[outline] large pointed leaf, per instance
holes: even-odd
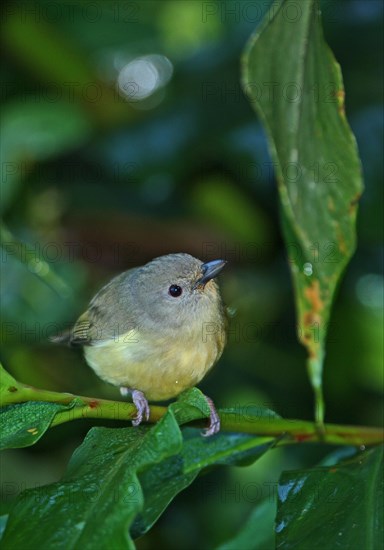
[[[155,426],[119,429],[94,428],[89,433],[84,442],[73,455],[67,471],[61,481],[38,489],[25,491],[20,495],[10,513],[4,535],[4,543],[13,548],[38,547],[77,548],[86,544],[87,548],[114,547],[129,547],[133,544],[128,530],[135,519],[131,532],[135,537],[147,531],[175,496],[192,482],[202,469],[214,464],[248,463],[255,460],[270,448],[275,441],[275,437],[260,437],[243,434],[221,433],[209,438],[202,437],[201,430],[186,428],[184,442],[177,422],[184,422],[198,418],[209,412],[206,400],[199,390],[193,389],[182,395],[179,401],[170,405],[166,414]],[[40,524],[47,526],[43,531],[35,528]],[[265,412],[270,419],[271,411]]]
[[[133,543],[129,536],[129,526],[143,505],[143,495],[137,476],[138,471],[175,453],[180,449],[182,442],[181,434],[173,413],[169,411],[153,428],[129,428],[117,429],[93,428],[71,459],[68,469],[61,481],[42,488],[28,490],[21,494],[11,512],[6,526],[3,541],[6,548],[57,548],[68,549],[85,547],[89,549],[106,547],[115,548],[134,548]],[[36,528],[44,523],[44,529]]]
[[[49,428],[54,417],[59,412],[72,409],[80,401],[75,399],[68,405],[44,402],[30,402],[11,405],[0,409],[0,449],[18,448],[30,446],[36,443],[44,434]]]
[[[74,406],[82,404],[80,400],[75,398],[67,404],[33,401],[22,403],[17,403],[9,404],[13,396],[17,396],[23,391],[23,385],[13,378],[0,364],[0,449],[15,448],[19,448],[32,445],[38,441],[49,428],[53,419],[58,412],[72,409]]]
[[[322,376],[325,336],[336,285],[355,248],[355,222],[357,205],[362,189],[361,169],[355,140],[346,120],[344,109],[344,93],[340,69],[324,40],[317,0],[296,1],[285,0],[273,4],[260,30],[251,38],[244,60],[243,84],[246,92],[266,128],[278,182],[284,231],[295,289],[298,315],[298,335],[308,352],[308,370],[317,399],[316,415],[319,422],[323,421]]]
[[[283,473],[279,481],[278,494],[278,509],[276,525],[277,545],[278,550],[298,550],[336,548],[374,550],[382,548],[383,524],[383,446],[359,454],[355,457],[335,465],[307,470]]]
[[[137,537],[148,531],[159,516],[178,493],[192,483],[199,473],[205,468],[212,465],[229,465],[254,462],[268,450],[275,441],[274,437],[259,437],[241,434],[220,433],[212,438],[202,438],[199,430],[187,428],[183,433],[185,438],[181,452],[145,471],[140,477],[145,497],[145,506],[142,513],[137,517],[132,529],[132,536]]]

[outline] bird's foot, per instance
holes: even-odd
[[[121,395],[124,396],[131,394],[133,402],[137,410],[137,415],[132,421],[132,426],[137,426],[141,424],[143,420],[149,421],[150,411],[148,402],[143,392],[136,390],[132,390],[125,387],[121,387],[120,390]]]
[[[202,433],[202,436],[207,437],[211,436],[219,432],[220,428],[220,419],[213,402],[209,397],[205,396],[210,409],[210,422],[209,427],[205,429]]]

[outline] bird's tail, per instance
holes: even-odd
[[[51,335],[48,339],[51,343],[64,345],[71,346],[72,333],[71,329],[67,329],[55,335]]]

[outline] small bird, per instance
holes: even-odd
[[[140,267],[127,270],[114,278],[98,292],[70,331],[51,338],[54,343],[65,343],[71,346],[83,346],[86,362],[103,380],[119,387],[123,396],[130,394],[138,414],[132,423],[136,426],[149,419],[149,401],[168,400],[199,383],[221,356],[226,342],[226,315],[215,278],[226,264],[225,260],[215,260],[204,263],[185,252],[161,256]],[[220,420],[212,400],[206,397],[210,410],[210,425],[202,434],[208,436],[219,432]]]

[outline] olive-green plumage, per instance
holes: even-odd
[[[82,345],[87,362],[102,379],[117,386],[141,392],[150,400],[162,400],[174,397],[184,390],[197,384],[217,361],[221,355],[226,341],[226,318],[217,283],[213,279],[226,263],[220,260],[205,263],[187,254],[162,255],[143,266],[131,269],[117,276],[101,289],[91,301],[87,310],[78,320],[70,334],[65,338],[58,337],[55,341],[66,341],[72,345]]]

